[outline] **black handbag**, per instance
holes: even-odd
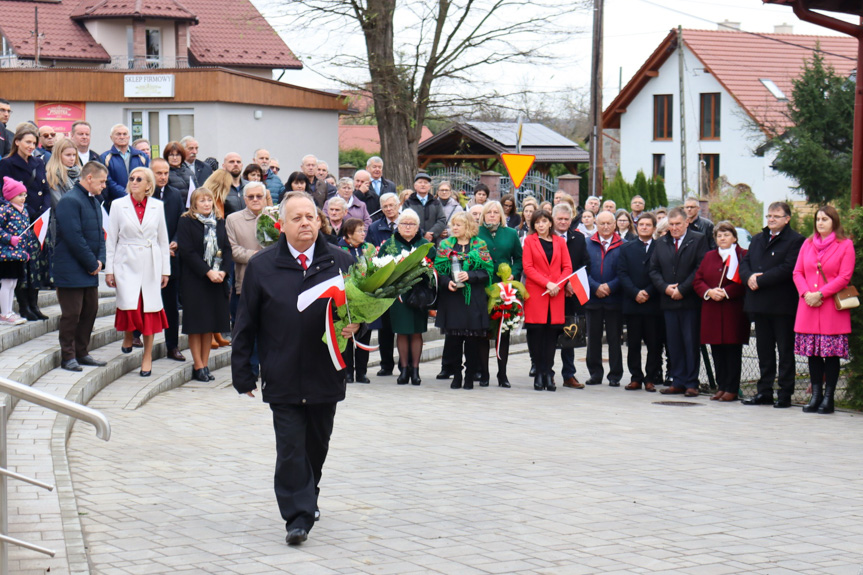
[[[557,347],[561,349],[570,349],[586,347],[586,317],[581,315],[566,316],[563,328],[563,333],[560,334],[557,341]]]
[[[427,281],[420,281],[415,285],[406,293],[401,296],[401,300],[407,307],[423,311],[427,311],[434,308],[437,298],[437,292],[431,287]]]

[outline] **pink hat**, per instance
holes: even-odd
[[[27,192],[26,188],[22,183],[7,176],[3,177],[3,194],[6,200],[10,200],[19,195]]]

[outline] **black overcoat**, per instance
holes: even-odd
[[[623,314],[628,315],[660,315],[660,302],[659,293],[649,277],[650,260],[657,247],[657,241],[652,241],[649,248],[645,250],[644,244],[639,238],[623,245],[618,263],[618,277],[623,293]],[[648,301],[639,304],[635,299],[641,290],[647,291],[649,297]]]
[[[740,270],[741,278],[746,289],[744,309],[747,313],[755,313],[781,315],[796,315],[799,298],[792,275],[804,238],[801,234],[786,226],[774,240],[770,242],[770,230],[766,228],[752,239],[749,249],[741,263]],[[747,287],[749,279],[753,273],[761,273],[757,280],[759,289],[754,292]]]
[[[708,250],[706,235],[688,229],[677,252],[675,252],[674,240],[670,233],[656,240],[656,247],[651,259],[649,275],[654,286],[660,294],[661,309],[666,310],[689,309],[700,309],[701,302],[693,288],[693,283],[696,272]],[[674,300],[665,293],[666,288],[673,284],[678,284],[678,289],[683,297],[683,300]]]
[[[204,259],[204,225],[195,218],[182,217],[178,224],[177,233],[178,253],[181,260],[180,273],[180,284],[183,306],[183,320],[182,333],[187,334],[224,333],[230,331],[229,301],[229,286],[227,278],[221,283],[213,283],[205,276],[211,268]],[[216,228],[218,246],[222,253],[221,271],[228,271],[230,264],[232,250],[227,236],[224,219],[218,219]]]

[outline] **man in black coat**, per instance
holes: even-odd
[[[318,232],[320,226],[314,200],[305,192],[289,192],[282,203],[280,217],[281,233],[277,242],[253,255],[247,266],[233,335],[232,354],[233,384],[237,391],[253,397],[257,379],[252,369],[251,358],[256,339],[260,358],[263,400],[270,405],[273,416],[277,450],[275,477],[275,492],[281,514],[286,523],[288,544],[296,545],[304,542],[319,514],[317,501],[322,470],[329,446],[337,403],[345,398],[346,384],[345,369],[335,369],[326,344],[322,340],[327,319],[327,299],[320,298],[300,312],[297,303],[300,294],[345,272],[353,262],[353,257],[346,251],[331,245]],[[345,338],[353,337],[360,325],[350,324],[341,331]]]
[[[369,172],[365,170],[358,170],[354,175],[354,196],[365,204],[368,212],[373,222],[383,218],[380,205],[380,198],[371,188],[371,177]]]
[[[754,317],[756,333],[756,341],[760,372],[756,395],[741,402],[747,405],[774,405],[777,409],[790,407],[795,385],[794,324],[799,298],[792,275],[804,238],[788,226],[791,215],[790,207],[784,202],[774,202],[768,207],[767,226],[753,238],[748,251],[741,262],[740,271],[741,278],[747,288],[743,309]],[[779,356],[778,399],[774,404],[773,397],[773,383],[777,373],[776,352]]]
[[[703,234],[707,238],[708,250],[716,249],[714,237],[714,225],[712,221],[700,216],[700,208],[699,201],[694,197],[688,197],[685,201],[683,209],[686,215],[688,227],[689,230]]]
[[[648,273],[651,258],[656,249],[656,242],[652,239],[656,228],[656,219],[653,214],[641,212],[636,228],[639,239],[624,243],[618,264],[618,277],[623,293],[623,312],[627,328],[627,344],[628,348],[627,361],[631,379],[625,390],[640,390],[643,384],[646,391],[655,392],[657,384],[662,384],[661,353],[662,340],[661,335],[662,312],[660,308],[659,292],[652,283]],[[642,341],[647,349],[646,369],[642,370],[641,353]]]
[[[554,232],[566,241],[573,272],[585,266],[589,274],[590,268],[590,261],[587,251],[585,237],[580,232],[571,230],[573,216],[571,207],[567,204],[562,202],[554,206],[552,213],[554,224]],[[562,348],[560,352],[562,364],[563,387],[580,389],[585,386],[575,377],[576,371],[573,348]],[[569,282],[567,282],[565,288],[565,317],[571,317],[585,313]]]
[[[447,223],[441,203],[429,193],[431,189],[431,178],[428,174],[421,172],[416,175],[414,185],[415,192],[404,203],[403,209],[410,208],[418,214],[421,220],[420,230],[426,240],[436,243],[440,240],[442,232],[446,229]]]
[[[179,303],[178,294],[179,272],[179,259],[177,255],[177,246],[176,235],[179,220],[185,210],[185,194],[187,190],[180,191],[168,185],[170,169],[167,161],[161,158],[155,158],[150,165],[155,177],[155,185],[153,197],[162,201],[163,205],[170,244],[170,255],[171,275],[169,281],[161,291],[163,305],[168,322],[168,327],[164,329],[167,354],[168,358],[178,361],[186,361],[179,349]]]
[[[668,234],[656,241],[657,245],[651,258],[649,276],[654,286],[660,294],[660,303],[665,323],[671,375],[673,379],[673,386],[662,390],[662,394],[684,394],[693,397],[698,395],[700,360],[699,352],[701,300],[693,289],[694,276],[708,248],[706,237],[700,233],[688,230],[686,215],[681,208],[674,208],[668,211]]]
[[[213,173],[212,169],[208,164],[196,158],[199,152],[199,143],[191,136],[186,136],[179,141],[186,150],[187,155],[185,162],[195,175],[195,180],[200,188],[206,181]]]
[[[11,152],[13,143],[14,134],[7,128],[11,115],[11,106],[8,100],[0,98],[0,158],[4,158]]]
[[[366,240],[379,248],[384,243],[391,237],[396,229],[396,220],[399,214],[399,203],[397,195],[393,193],[386,193],[381,196],[381,218],[373,222],[368,231]],[[392,330],[389,311],[386,311],[379,320],[378,338],[380,361],[380,368],[376,376],[391,376],[395,367],[394,352],[394,341],[395,335]]]
[[[386,193],[391,193],[398,194],[395,183],[391,180],[384,178],[382,174],[383,170],[383,160],[378,156],[372,156],[367,161],[366,170],[370,173],[371,179],[371,190],[379,197]]]
[[[89,353],[88,348],[99,305],[99,272],[103,269],[106,258],[106,248],[102,217],[102,209],[97,199],[107,185],[108,172],[105,166],[97,162],[89,162],[83,167],[79,182],[61,198],[56,207],[57,237],[55,244],[53,273],[57,297],[61,310],[59,325],[59,341],[61,349],[61,368],[71,371],[82,371],[82,366],[104,366],[105,362],[94,359]]]

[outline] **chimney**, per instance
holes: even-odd
[[[718,30],[722,31],[735,30],[741,30],[741,22],[736,22],[730,21],[726,19],[726,20],[718,24]]]
[[[793,34],[793,26],[786,23],[782,23],[784,24],[774,26],[774,34]]]

